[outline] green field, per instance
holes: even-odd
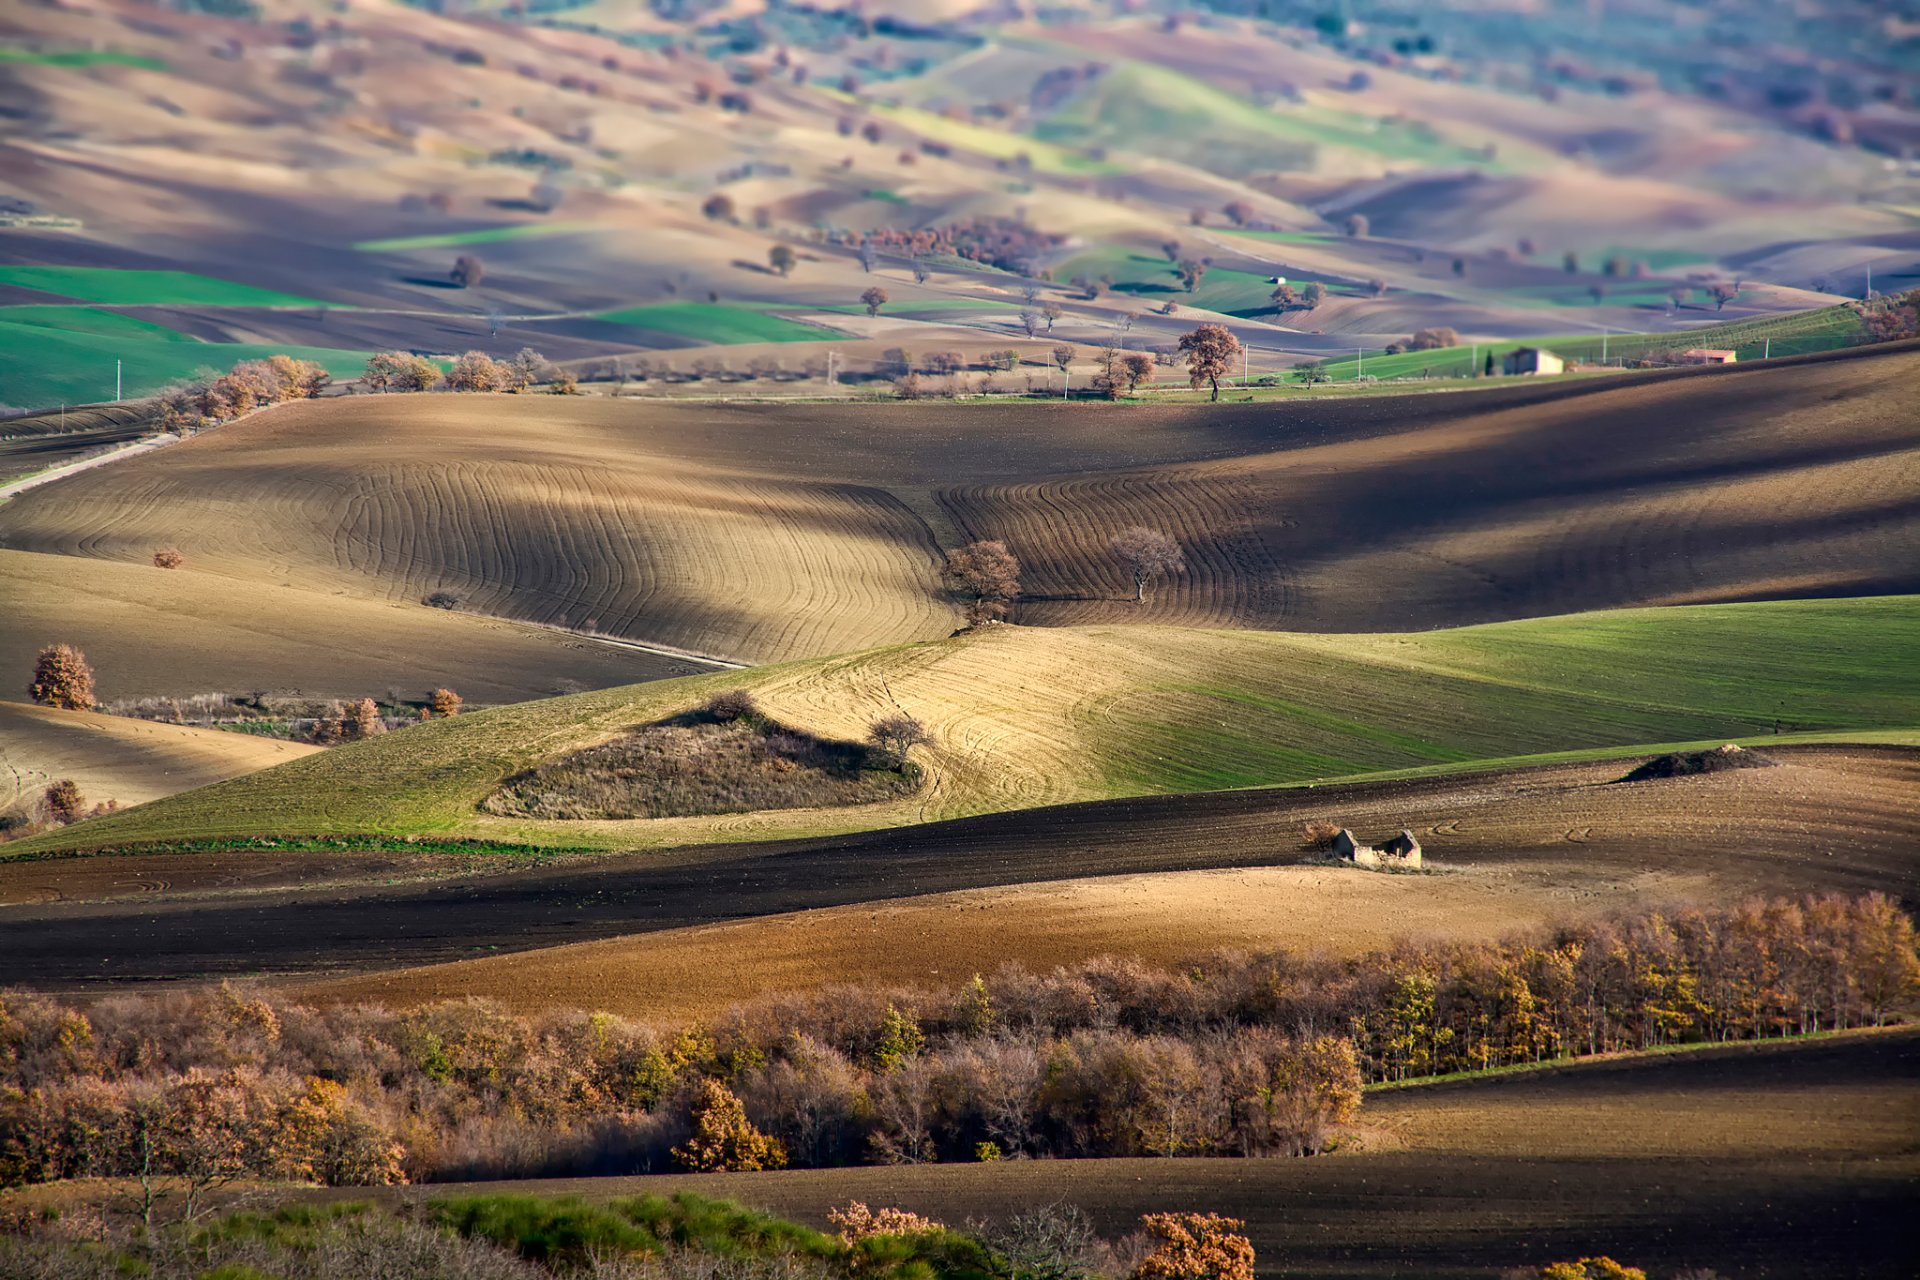
[[[1054,270],[1057,279],[1071,279],[1082,274],[1093,280],[1110,275],[1116,292],[1135,294],[1154,303],[1170,300],[1180,304],[1244,318],[1280,319],[1270,299],[1274,288],[1267,274],[1222,267],[1210,267],[1195,293],[1184,292],[1171,264],[1163,255],[1135,251],[1122,247],[1108,247],[1078,255]],[[1288,280],[1297,287],[1317,277],[1310,274],[1288,273]],[[1330,293],[1353,292],[1352,286],[1325,281]],[[1306,313],[1295,312],[1291,318],[1297,323]]]
[[[711,344],[772,343],[820,341],[835,336],[832,332],[743,305],[682,302],[640,306],[603,313],[599,318],[609,322],[681,337],[697,342]]]
[[[19,408],[44,408],[63,403],[93,403],[113,400],[117,360],[125,397],[140,397],[203,370],[222,372],[238,361],[284,354],[321,363],[337,378],[357,375],[370,353],[278,344],[204,342],[133,317],[75,307],[0,307],[0,403]]]
[[[1843,305],[1667,333],[1589,334],[1534,338],[1388,355],[1381,353],[1361,357],[1345,357],[1326,364],[1335,381],[1351,380],[1359,374],[1381,379],[1463,376],[1493,352],[1496,362],[1506,353],[1524,346],[1538,347],[1584,361],[1633,359],[1655,350],[1684,350],[1695,347],[1735,349],[1739,360],[1812,353],[1849,347],[1859,340],[1863,332],[1858,316]]]
[[[422,725],[8,846],[9,853],[278,837],[469,837],[506,844],[626,848],[749,837],[737,819],[578,824],[481,818],[475,806],[501,779],[535,761],[695,704],[721,688],[749,686],[786,722],[842,735],[880,704],[910,710],[933,729],[939,804],[898,803],[757,818],[750,838],[847,831],[1046,803],[1129,795],[1324,781],[1369,773],[1481,767],[1549,753],[1625,754],[1654,744],[1705,743],[1792,734],[1910,733],[1920,721],[1920,597],[1893,597],[1626,610],[1408,634],[1330,636],[1149,627],[1006,628],[860,653],[518,704]]]
[[[104,268],[31,266],[0,266],[0,285],[33,290],[85,302],[121,306],[199,306],[276,308],[297,307],[306,308],[338,305],[187,272]]]
[[[586,224],[552,223],[525,223],[463,231],[396,237],[355,242],[353,248],[367,253],[404,252],[428,249],[460,247],[563,235],[590,233],[598,229]]]
[[[1328,108],[1295,104],[1268,109],[1203,81],[1166,68],[1138,62],[1120,62],[1034,128],[1035,138],[1079,148],[1104,147],[1172,157],[1222,172],[1312,168],[1321,147],[1339,148],[1422,165],[1481,165],[1474,153],[1448,143],[1419,122],[1383,120]]]
[[[911,106],[862,103],[878,117],[893,122],[922,136],[961,150],[994,159],[1014,160],[1024,154],[1036,171],[1060,174],[1102,174],[1122,172],[1119,166],[1094,159],[1070,147],[959,120]],[[836,90],[821,88],[821,92],[839,102],[850,104],[856,101]]]
[[[141,69],[163,71],[168,65],[160,58],[114,51],[94,50],[34,50],[9,46],[0,46],[0,65],[11,63],[63,67],[86,67],[108,65],[128,66]]]

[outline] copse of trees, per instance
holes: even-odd
[[[439,382],[442,372],[432,361],[409,352],[392,351],[373,355],[366,364],[361,381],[371,390],[377,392],[426,392]]]
[[[397,1012],[373,1006],[316,1008],[227,988],[81,1004],[18,991],[0,996],[0,1183],[135,1174],[158,1134],[189,1145],[156,1171],[203,1168],[335,1183],[574,1174],[672,1167],[695,1134],[753,1133],[778,1142],[792,1165],[977,1158],[983,1142],[1007,1156],[1302,1154],[1319,1150],[1357,1110],[1362,1083],[1688,1043],[1735,1041],[1884,1024],[1920,993],[1913,921],[1882,895],[1766,900],[1720,911],[1648,912],[1504,941],[1405,946],[1362,956],[1222,953],[1163,969],[1106,957],[1036,975],[1014,965],[956,988],[840,987],[744,1004],[703,1025],[659,1032],[610,1015],[550,1010],[524,1017],[475,1001]]]

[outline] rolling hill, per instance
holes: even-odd
[[[22,703],[0,702],[0,810],[20,800],[35,798],[57,779],[75,780],[90,806],[112,799],[124,808],[244,774],[317,752],[319,747],[243,734],[89,713],[62,711]]]
[[[935,575],[942,551],[975,538],[1004,538],[1025,566],[1014,621],[1030,625],[1163,624],[1340,631],[1416,629],[1634,605],[1920,589],[1920,461],[1906,389],[1920,373],[1920,347],[1909,344],[1754,366],[1515,386],[1479,393],[1212,406],[884,405],[693,406],[542,397],[364,396],[288,405],[179,445],[31,491],[0,508],[6,546],[92,561],[145,561],[155,546],[177,545],[207,578],[393,603],[451,590],[475,611],[754,662],[816,656],[945,635],[959,622]],[[1106,543],[1120,529],[1144,523],[1177,539],[1189,565],[1139,606]]]
[[[1609,612],[1422,633],[1325,636],[1144,627],[992,628],[946,640],[519,704],[427,724],[24,842],[18,850],[40,851],[326,835],[388,841],[413,835],[564,848],[639,848],[859,830],[1098,798],[1330,779],[1383,770],[1482,767],[1521,755],[1775,734],[1920,727],[1920,676],[1904,658],[1920,645],[1920,608],[1911,596]],[[475,807],[506,777],[534,763],[695,706],[716,689],[749,687],[780,721],[827,737],[860,739],[873,719],[899,710],[920,718],[932,733],[925,786],[904,800],[852,808],[628,821],[550,822],[483,816]]]

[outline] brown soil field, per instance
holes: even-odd
[[[473,703],[507,702],[710,670],[703,664],[497,619],[424,607],[415,600],[386,602],[286,585],[269,577],[247,583],[200,570],[197,562],[169,572],[149,565],[0,549],[0,671],[30,673],[35,653],[47,643],[73,643],[89,656],[102,698],[266,691],[333,697],[380,695],[393,688],[415,698],[438,686],[452,687]]]
[[[91,806],[111,799],[125,807],[268,767],[320,750],[313,746],[228,732],[0,701],[0,809],[22,798],[37,797],[53,779],[73,779]]]
[[[1014,957],[1040,965],[1118,950],[1168,958],[1218,945],[1374,947],[1401,933],[1476,936],[1658,900],[1711,903],[1762,893],[1884,890],[1911,906],[1920,894],[1913,814],[1920,809],[1920,752],[1907,747],[1777,747],[1782,766],[1618,786],[1620,761],[1440,778],[1144,798],[1041,809],[841,837],[524,862],[508,854],[456,863],[375,855],[357,876],[352,855],[141,854],[0,864],[0,901],[12,902],[0,940],[0,982],[67,987],[134,978],[373,973],[336,991],[399,1000],[470,991],[517,999],[574,1000],[635,1011],[707,1008],[771,986],[865,977],[959,977]],[[1427,843],[1437,874],[1407,877],[1303,866],[1302,823],[1330,817],[1374,838],[1408,825]],[[376,972],[497,952],[528,952],[389,979]],[[164,893],[125,888],[161,880]]]
[[[1410,1276],[1483,1279],[1511,1268],[1603,1253],[1665,1276],[1693,1266],[1767,1280],[1909,1277],[1917,1239],[1910,1204],[1920,1164],[1920,1035],[1910,1029],[1577,1064],[1533,1074],[1431,1085],[1369,1095],[1362,1111],[1363,1139],[1334,1154],[1310,1159],[1053,1161],[589,1179],[409,1188],[389,1194],[398,1199],[510,1191],[603,1198],[683,1189],[738,1200],[823,1225],[827,1209],[853,1199],[904,1207],[952,1223],[1002,1218],[1046,1202],[1078,1204],[1109,1235],[1125,1234],[1143,1212],[1212,1210],[1243,1219],[1258,1252],[1260,1275],[1355,1280]]]
[[[1920,374],[1920,345],[1836,357],[1475,393],[1242,406],[706,406],[476,397],[362,397],[301,404],[31,491],[0,509],[0,533],[9,547],[110,561],[144,560],[155,545],[179,545],[196,570],[235,581],[409,603],[435,589],[456,591],[476,610],[762,662],[947,634],[958,622],[934,577],[940,550],[973,537],[1004,537],[1027,566],[1015,620],[1031,624],[1133,621],[1306,630],[1400,630],[1619,606],[1804,595],[1871,594],[1920,588],[1920,457],[1905,391]],[[1163,528],[1183,545],[1190,568],[1137,607],[1105,542],[1133,523]]]

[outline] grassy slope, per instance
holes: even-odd
[[[0,284],[91,302],[115,305],[172,305],[250,307],[320,307],[332,304],[188,272],[105,268],[37,266],[0,266]]]
[[[1843,305],[1669,333],[1558,336],[1415,352],[1365,356],[1364,373],[1379,378],[1461,375],[1491,351],[1496,358],[1521,346],[1541,346],[1562,355],[1587,360],[1633,358],[1654,350],[1702,348],[1733,348],[1744,361],[1769,353],[1775,357],[1832,350],[1852,346],[1863,333],[1857,316]],[[1328,363],[1335,380],[1351,380],[1361,370],[1353,357]]]
[[[117,360],[124,396],[145,395],[206,368],[222,372],[237,362],[280,354],[316,361],[339,379],[357,374],[371,353],[284,344],[202,342],[146,322],[101,312],[80,308],[0,308],[0,402],[23,407],[45,407],[64,402],[85,403],[113,398]],[[73,312],[76,328],[47,324],[50,312]],[[23,312],[35,312],[23,323],[15,315]]]
[[[416,250],[477,245],[570,234],[590,233],[596,230],[592,225],[577,223],[523,223],[461,231],[365,240],[354,243],[353,247],[363,252],[406,252]]]
[[[25,850],[269,835],[444,833],[515,842],[624,847],[851,830],[1100,797],[1291,782],[1553,751],[1765,735],[1775,730],[1905,729],[1920,724],[1920,600],[1895,597],[1619,611],[1414,634],[1323,636],[1156,628],[994,629],[977,635],[515,706],[429,725],[173,799],[15,847]],[[773,715],[813,732],[856,738],[869,720],[898,708],[920,717],[934,733],[927,788],[913,800],[849,810],[617,823],[565,824],[479,818],[473,806],[504,776],[541,758],[591,742],[735,684],[754,688]]]
[[[828,331],[753,309],[734,305],[684,302],[638,306],[605,313],[600,318],[610,322],[715,344],[820,341],[833,335]]]

